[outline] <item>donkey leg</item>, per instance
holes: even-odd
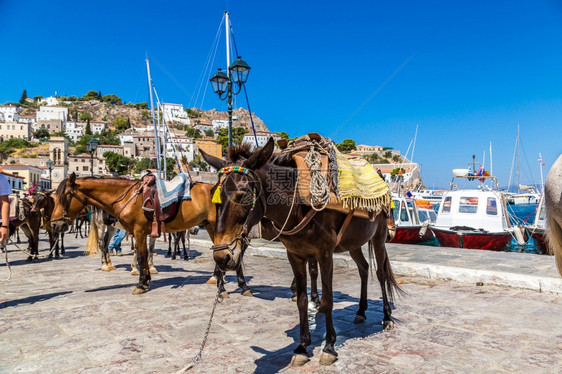
[[[246,283],[245,278],[243,273],[242,264],[240,263],[237,268],[236,271],[238,283],[239,286],[242,290],[242,295],[245,296],[253,296],[253,295],[250,289]]]
[[[148,234],[145,229],[139,228],[141,229],[135,228],[134,235],[136,239],[136,244],[138,264],[140,272],[139,278],[139,282],[135,288],[132,294],[141,294],[146,292],[149,288],[149,283],[151,279],[148,262],[148,255],[147,242],[146,238]]]
[[[190,234],[189,230],[186,230],[185,232],[183,245],[184,247],[184,260],[187,261],[189,260],[190,252]],[[186,252],[185,239],[187,239],[187,250]]]
[[[374,248],[377,267],[376,274],[380,284],[383,301],[383,310],[384,314],[383,323],[383,329],[390,329],[395,325],[391,318],[391,310],[388,293],[392,291],[391,289],[387,290],[387,286],[391,288],[392,280],[394,279],[390,269],[390,265],[384,242],[379,238],[372,238],[371,242]]]
[[[295,350],[291,363],[294,366],[303,366],[309,359],[309,355],[306,348],[311,344],[311,339],[308,321],[308,301],[306,285],[306,260],[298,257],[289,252],[288,257],[290,263],[296,280],[297,300],[297,304],[299,312],[299,323],[300,331],[299,344]]]
[[[63,232],[59,234],[60,236],[61,251],[61,255],[64,255],[65,254],[64,241],[64,232]]]
[[[154,267],[153,260],[155,245],[156,238],[151,237],[150,240],[148,254],[148,260],[149,270],[150,274],[158,274],[158,270]]]
[[[170,257],[172,254],[172,233],[168,233],[168,250],[166,256],[166,257]],[[176,258],[171,258],[174,259]]]
[[[364,256],[360,247],[358,249],[350,251],[350,255],[357,265],[361,281],[361,287],[360,296],[359,309],[356,314],[354,322],[356,324],[364,322],[366,318],[365,312],[368,307],[367,293],[368,281],[368,273],[369,265]]]
[[[311,299],[314,303],[317,311],[322,312],[320,305],[320,300],[318,292],[317,284],[318,272],[318,263],[316,258],[310,258],[308,261],[309,272],[310,276],[311,292]]]
[[[133,253],[133,257],[131,265],[131,275],[140,275],[140,273],[137,266],[137,254],[136,247]]]
[[[213,276],[216,280],[217,287],[222,298],[224,299],[229,297],[229,296],[224,286],[225,282],[224,278],[225,276],[225,272],[221,271],[218,267],[219,266],[215,266],[215,268]],[[209,283],[209,281],[206,282]]]
[[[336,339],[336,333],[333,324],[332,314],[333,306],[332,282],[333,276],[333,258],[331,254],[319,260],[320,269],[322,281],[322,289],[321,308],[325,314],[326,336],[326,343],[320,358],[320,365],[330,365],[337,360],[337,354],[334,347]]]
[[[291,284],[290,289],[292,293],[291,300],[295,302],[297,301],[297,287],[296,285],[297,281],[296,277],[294,277]]]

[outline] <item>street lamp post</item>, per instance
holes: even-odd
[[[219,68],[216,74],[210,79],[214,92],[218,94],[220,99],[223,100],[227,99],[228,107],[228,147],[232,146],[232,96],[239,94],[246,81],[250,70],[250,66],[238,56],[238,58],[228,69],[228,75],[226,74]],[[237,90],[233,93],[233,88],[234,84],[237,85]],[[222,96],[226,93],[225,97]]]
[[[96,150],[98,146],[99,142],[96,138],[92,138],[87,144],[87,150],[90,154],[91,174],[92,177],[94,175],[93,168],[93,155]]]
[[[46,163],[49,171],[49,189],[52,189],[52,175],[53,161],[49,159]]]

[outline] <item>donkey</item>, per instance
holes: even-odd
[[[229,152],[232,167],[226,168],[228,162],[201,152],[208,164],[221,171],[227,177],[214,187],[212,192],[216,203],[217,215],[213,251],[213,258],[220,269],[224,271],[238,267],[242,259],[249,230],[265,217],[277,227],[290,227],[294,229],[281,232],[280,238],[285,247],[296,281],[300,328],[299,344],[294,352],[293,365],[300,366],[308,361],[307,348],[311,342],[307,312],[306,263],[312,257],[318,261],[322,278],[321,310],[325,313],[326,333],[326,343],[319,363],[330,366],[338,357],[334,347],[336,336],[332,318],[333,300],[332,288],[333,268],[333,254],[348,251],[357,264],[361,280],[360,304],[354,322],[361,323],[366,319],[367,299],[368,264],[361,250],[362,244],[369,243],[374,250],[378,265],[377,274],[382,290],[384,315],[383,324],[385,329],[393,326],[389,301],[393,301],[393,291],[401,291],[394,277],[384,243],[388,235],[387,214],[383,209],[375,216],[373,221],[330,210],[311,212],[311,207],[299,203],[294,199],[297,174],[296,165],[292,159],[283,155],[272,158],[274,143],[271,137],[265,146],[251,153],[246,149],[233,149]],[[276,180],[276,176],[283,176],[283,181]],[[347,220],[347,229],[341,230]]]
[[[64,233],[55,233],[52,229],[50,222],[50,218],[52,214],[55,204],[55,200],[52,195],[52,191],[48,191],[44,192],[39,192],[33,196],[33,203],[29,212],[33,215],[39,215],[40,217],[39,225],[38,226],[34,220],[32,223],[33,227],[31,227],[32,235],[38,239],[39,235],[39,229],[43,229],[47,232],[49,240],[49,251],[50,249],[49,257],[53,257],[53,247],[55,252],[55,258],[59,258],[61,254],[65,255],[64,240]],[[59,247],[60,249],[60,255],[59,252]]]
[[[562,155],[560,155],[551,168],[547,176],[545,184],[545,200],[546,222],[546,230],[545,230],[548,248],[550,254],[554,254],[559,273],[562,275]]]

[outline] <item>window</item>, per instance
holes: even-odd
[[[459,207],[459,213],[468,213],[473,214],[477,212],[478,204],[478,198],[474,197],[462,197],[460,198]]]
[[[79,167],[77,165],[76,167],[76,171],[79,171]]]
[[[448,197],[447,197],[443,200],[443,204],[442,213],[450,213],[451,209],[451,202],[452,198],[450,196]]]
[[[497,215],[498,213],[497,206],[497,202],[495,198],[489,197],[487,198],[486,213],[486,214],[493,215]]]
[[[403,201],[400,206],[400,220],[404,222],[410,221],[409,220],[408,213],[405,205]]]
[[[88,166],[83,166],[83,171],[88,171]]]

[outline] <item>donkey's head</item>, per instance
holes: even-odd
[[[265,202],[263,196],[263,182],[259,176],[259,171],[266,163],[273,153],[274,143],[271,137],[267,144],[251,153],[245,149],[246,154],[241,154],[244,149],[239,152],[229,152],[230,163],[202,152],[203,158],[212,166],[218,170],[219,180],[211,191],[213,204],[215,203],[217,211],[217,218],[214,239],[213,258],[221,270],[233,270],[238,267],[247,246],[247,236],[251,228],[259,222],[265,213]]]
[[[51,226],[55,232],[63,232],[67,230],[73,220],[84,208],[87,204],[83,195],[79,191],[79,185],[76,180],[76,174],[72,173],[69,177],[60,183],[55,193],[55,205],[51,217]]]

